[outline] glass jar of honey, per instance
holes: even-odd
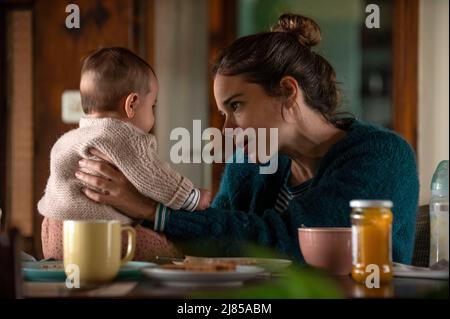
[[[353,200],[349,202],[352,209],[351,217],[352,225],[352,278],[359,283],[365,283],[367,277],[376,271],[379,276],[379,283],[386,283],[391,281],[392,277],[392,265],[391,236],[393,216],[391,209],[393,205],[391,201],[383,200]]]

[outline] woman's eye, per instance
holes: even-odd
[[[239,102],[234,102],[230,103],[230,108],[234,111],[235,111],[240,107],[241,103]]]

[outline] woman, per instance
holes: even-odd
[[[144,219],[154,224],[154,228],[176,242],[195,240],[199,242],[212,242],[219,255],[235,255],[244,241],[273,247],[293,258],[301,259],[296,230],[303,224],[309,227],[348,227],[350,223],[349,201],[355,198],[392,200],[394,204],[393,241],[393,261],[411,263],[419,185],[414,153],[408,144],[395,133],[351,119],[340,119],[336,110],[339,104],[339,93],[334,70],[327,60],[310,49],[321,41],[320,29],[314,21],[304,16],[283,14],[272,31],[239,38],[223,51],[214,68],[214,93],[218,108],[225,118],[224,128],[278,128],[279,161],[277,173],[270,175],[260,175],[258,165],[233,163],[227,164],[218,193],[211,208],[195,214],[182,211],[171,211],[138,193],[121,173],[106,163],[84,161],[84,165],[99,172],[104,178],[81,173],[80,179],[89,185],[102,189],[108,196],[85,188],[85,195],[95,201],[114,206],[133,218]],[[94,149],[92,153],[100,157],[105,157]]]

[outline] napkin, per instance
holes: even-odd
[[[446,260],[441,260],[429,267],[418,267],[404,264],[396,263],[393,264],[394,267],[393,272],[395,277],[425,278],[434,279],[449,279],[449,262]]]
[[[31,255],[28,254],[23,251],[21,251],[21,260],[24,261],[36,261],[36,258]]]

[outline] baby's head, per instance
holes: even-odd
[[[117,115],[127,120],[144,131],[147,132],[151,130],[154,124],[154,116],[153,109],[156,103],[158,91],[158,83],[152,68],[149,64],[128,49],[117,47],[97,49],[84,59],[81,71],[80,90],[83,110],[87,115],[98,116]]]

